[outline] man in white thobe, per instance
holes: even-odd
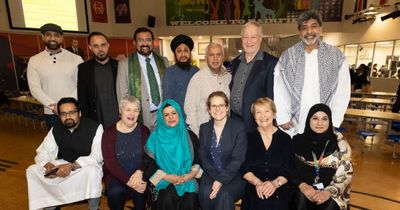
[[[323,103],[329,106],[332,111],[332,119],[334,127],[339,127],[342,122],[350,99],[351,89],[349,70],[349,66],[343,54],[337,48],[326,43],[319,39],[322,32],[322,23],[321,16],[314,11],[309,10],[304,12],[299,16],[297,24],[301,41],[296,44],[284,52],[281,56],[275,68],[274,77],[274,99],[277,109],[277,123],[282,128],[291,136],[304,131],[306,118],[311,106],[318,103]]]
[[[36,151],[35,164],[30,166],[26,171],[28,185],[29,205],[29,210],[43,209],[47,210],[54,209],[59,205],[66,204],[88,199],[89,207],[90,210],[97,210],[99,206],[102,189],[102,184],[101,180],[103,175],[102,168],[101,140],[103,129],[101,125],[91,119],[82,118],[78,103],[75,98],[70,97],[68,98],[63,98],[57,103],[57,107],[61,123],[54,126],[50,131]]]

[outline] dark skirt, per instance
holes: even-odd
[[[272,210],[288,210],[289,208],[289,191],[287,185],[284,185],[277,189],[272,196],[267,199],[260,199],[257,194],[256,191],[255,186],[250,184],[247,184],[245,194],[242,200],[241,209],[242,210],[266,210],[264,209]]]
[[[158,196],[157,198],[152,205],[152,210],[199,210],[199,206],[198,201],[196,194],[197,193],[185,193],[181,196],[178,195],[174,186],[175,185],[169,184],[166,189],[161,190],[158,192]]]

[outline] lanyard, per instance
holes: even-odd
[[[321,154],[319,160],[317,160],[316,154],[312,151],[313,160],[313,164],[315,169],[316,176],[314,180],[315,183],[318,183],[319,181],[319,176],[320,164],[322,160],[326,149],[329,142],[329,141],[330,140],[326,141],[326,143],[322,153]]]

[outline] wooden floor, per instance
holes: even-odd
[[[372,144],[369,138],[364,144],[356,134],[356,125],[354,124],[345,126],[348,130],[344,133],[352,147],[354,171],[352,183],[351,205],[351,209],[397,210],[400,209],[400,154],[398,159],[392,159],[392,145],[383,142],[383,135],[378,135],[374,139]],[[30,121],[27,128],[24,121],[6,121],[5,117],[0,114],[0,210],[13,210],[28,209],[27,186],[25,176],[25,170],[33,161],[35,154],[35,150],[42,141],[48,131],[40,130],[38,123],[34,131]],[[64,206],[62,210],[70,210],[74,209],[81,210],[88,209],[85,203]],[[107,209],[107,202],[104,196],[101,202],[101,209]],[[381,134],[385,131],[381,129]]]

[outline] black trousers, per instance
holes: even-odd
[[[181,196],[178,195],[175,188],[171,183],[167,188],[159,191],[157,199],[153,204],[151,209],[154,210],[199,210],[199,206],[198,201],[196,194],[197,193],[185,193]]]
[[[117,180],[113,180],[108,184],[107,191],[107,195],[108,205],[110,209],[111,210],[124,210],[125,203],[127,199],[128,198],[132,199],[134,206],[134,210],[146,210],[146,195],[144,192],[143,194],[139,193],[133,189],[124,184]]]
[[[314,202],[309,201],[307,198],[300,190],[296,190],[293,194],[292,196],[291,209],[294,210],[340,210],[340,209],[336,202],[331,198],[330,198],[322,204],[318,205]]]

